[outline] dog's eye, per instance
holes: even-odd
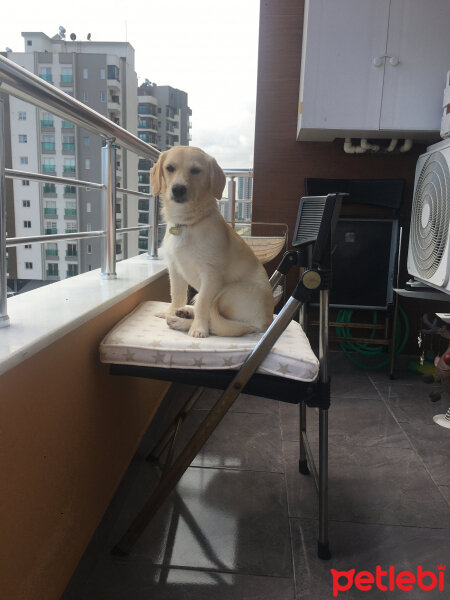
[[[169,172],[173,172],[175,171],[175,167],[171,166],[173,165],[168,165],[166,168],[167,171]]]
[[[196,175],[194,174],[199,174],[201,171],[198,167],[194,167],[190,169],[190,173]]]

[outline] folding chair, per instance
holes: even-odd
[[[300,448],[299,471],[303,474],[312,473],[319,496],[319,519],[318,556],[322,559],[330,558],[328,534],[328,410],[330,403],[330,382],[328,370],[328,292],[331,279],[331,262],[332,240],[341,205],[343,193],[301,198],[292,245],[299,250],[287,251],[270,281],[273,289],[292,266],[301,267],[299,281],[291,296],[265,333],[233,338],[219,338],[215,336],[195,340],[183,332],[175,332],[177,343],[183,346],[175,350],[172,332],[163,320],[153,315],[161,309],[161,303],[145,302],[118,324],[105,338],[100,347],[101,362],[110,363],[110,374],[117,376],[134,376],[222,389],[223,393],[177,458],[172,462],[176,434],[187,412],[194,403],[201,390],[196,390],[151,454],[157,458],[170,443],[165,465],[158,485],[129,528],[113,550],[114,554],[127,555],[146,526],[170,494],[197,454],[240,394],[245,393],[300,405]],[[298,310],[311,299],[313,293],[320,289],[320,322],[319,361],[315,356],[299,323],[293,320]],[[315,466],[306,432],[306,405],[319,408],[319,469]],[[221,369],[211,362],[218,357],[217,344],[224,344],[228,353]],[[283,368],[275,368],[280,345],[284,361]],[[148,332],[164,327],[158,339],[152,340]]]

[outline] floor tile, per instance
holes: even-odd
[[[435,414],[441,413],[447,410],[448,401],[443,394],[438,402],[432,402],[429,397],[430,392],[438,391],[442,390],[439,384],[426,385],[421,382],[406,384],[408,383],[389,383],[385,382],[374,384],[381,397],[386,403],[398,422],[415,422],[432,423],[432,419]]]
[[[335,520],[368,523],[393,524],[440,528],[450,526],[450,513],[448,506],[413,449],[383,447],[379,446],[367,447],[330,442],[329,451],[329,504],[330,518]],[[299,517],[317,517],[318,503],[315,487],[311,476],[306,476],[298,474],[298,460],[299,444],[295,442],[283,442],[285,456],[289,511],[290,516]],[[317,462],[318,444],[311,439],[311,446]]]
[[[101,562],[98,570],[79,595],[67,600],[212,600],[265,600],[269,599],[284,600],[294,600],[294,587],[292,578],[266,577],[186,569],[156,567],[141,557],[132,559],[106,559]]]
[[[317,522],[312,519],[291,519],[291,524],[297,600],[333,599],[333,577],[330,570],[345,571],[352,569],[374,573],[377,565],[385,570],[392,565],[398,573],[403,570],[417,572],[418,565],[437,574],[437,564],[445,564],[450,553],[450,531],[409,527],[330,522],[330,547],[333,557],[328,561],[319,560],[316,555],[317,541]],[[423,591],[417,588],[407,592],[398,590],[381,591],[375,585],[372,590],[362,591],[353,586],[350,590],[339,592],[337,597],[346,600],[359,600],[363,598],[404,598],[422,600],[443,598],[444,592],[437,590]],[[445,590],[450,587],[450,570],[446,568]],[[343,585],[347,580],[344,576],[340,581]]]
[[[258,471],[283,472],[284,467],[282,454],[280,429],[278,415],[259,413],[250,413],[228,412],[194,460],[191,465],[206,467],[254,470]],[[208,411],[197,410],[190,413],[180,434],[179,442],[177,446],[180,450],[189,439],[194,431],[201,424]]]
[[[403,423],[402,426],[409,437],[413,446],[417,451],[422,461],[437,485],[450,485],[450,431],[447,429],[438,425],[432,421],[424,424],[419,422]]]
[[[200,569],[212,569],[258,575],[288,577],[292,575],[290,539],[284,478],[283,474],[217,469],[209,469],[190,467],[176,488],[176,493],[168,500],[145,530],[132,550],[132,556],[146,556],[153,564]],[[116,540],[123,534],[137,510],[133,505],[127,512],[122,511],[115,534]],[[143,502],[147,496],[141,477],[133,491],[133,504],[141,497]]]
[[[376,397],[353,398],[339,397],[333,397],[329,411],[329,438],[336,442],[365,446],[410,447],[409,441],[381,399]],[[280,406],[280,414],[282,437],[283,441],[298,441],[299,435],[299,407],[285,404]],[[308,436],[312,439],[318,439],[318,409],[307,409],[307,428]]]

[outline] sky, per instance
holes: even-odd
[[[57,33],[60,25],[66,28],[67,38],[73,31],[79,40],[85,40],[89,32],[95,41],[127,41],[135,48],[135,65],[140,84],[146,79],[159,85],[169,85],[187,92],[189,105],[192,110],[192,145],[199,146],[215,157],[223,168],[248,168],[253,166],[253,153],[258,46],[259,0],[145,0],[109,0],[76,0],[72,2],[57,0],[20,0],[16,2],[8,2],[0,20],[0,52],[8,47],[15,51],[25,51],[21,31],[42,31],[50,37]]]

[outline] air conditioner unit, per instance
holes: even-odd
[[[450,140],[445,140],[427,148],[427,152],[419,157],[416,168],[413,203],[412,208],[407,267],[408,273],[416,279],[450,294],[450,144]]]

